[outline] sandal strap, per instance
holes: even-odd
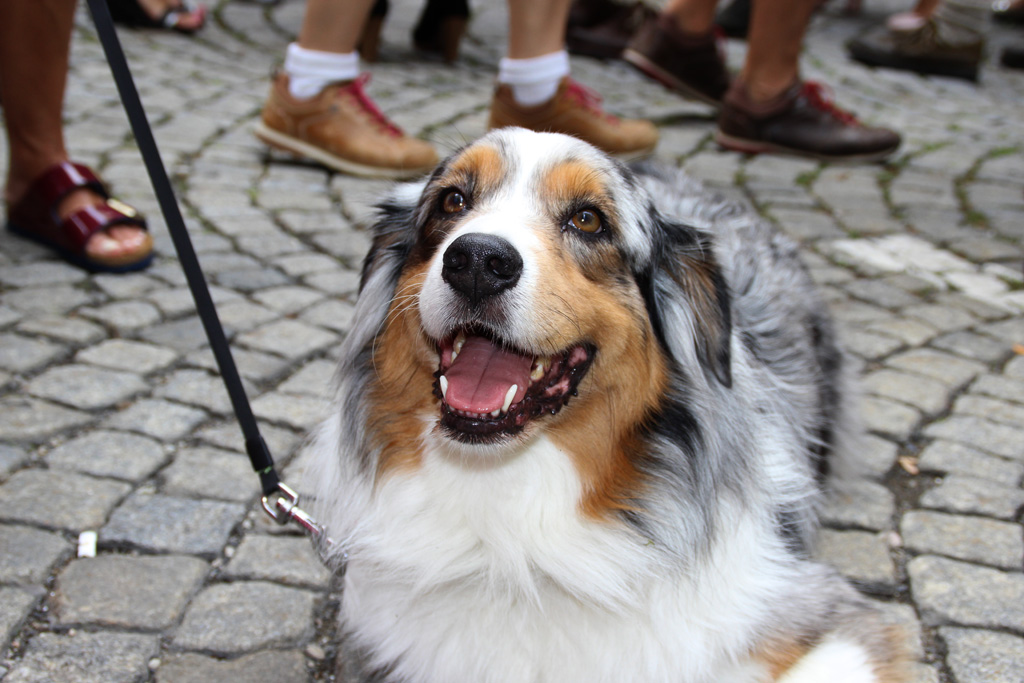
[[[116,200],[108,199],[105,204],[88,206],[72,213],[61,223],[61,237],[67,241],[67,246],[79,251],[83,249],[89,238],[97,232],[118,225],[131,225],[147,230],[147,224],[133,208]]]
[[[34,199],[55,210],[60,201],[72,192],[81,188],[87,188],[105,198],[110,197],[105,186],[90,168],[81,164],[65,161],[51,167],[36,179],[28,192]]]

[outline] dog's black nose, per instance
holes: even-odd
[[[523,262],[519,252],[506,240],[497,236],[480,233],[468,233],[455,240],[446,250],[442,258],[442,277],[453,289],[467,297],[475,305],[485,298],[498,294],[516,284],[522,272]]]

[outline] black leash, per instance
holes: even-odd
[[[258,427],[190,238],[114,27],[106,0],[88,0],[88,5],[134,136],[138,145],[203,325],[245,440],[245,447],[254,470],[259,475],[263,496],[263,506],[269,515],[281,524],[294,521],[317,537],[322,530],[317,523],[298,507],[298,495],[280,480],[271,455]],[[284,495],[272,504],[268,499],[276,493]]]

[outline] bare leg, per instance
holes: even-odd
[[[799,74],[799,58],[805,33],[818,0],[753,0],[748,38],[748,52],[739,78],[746,84],[749,96],[755,102],[768,101],[780,94],[795,82]]]
[[[709,32],[714,22],[718,0],[669,0],[662,12],[674,19],[678,28],[682,31],[689,34],[705,34]]]
[[[303,21],[297,41],[301,48],[323,52],[348,53],[355,51],[365,23],[375,0],[307,0]]]
[[[528,59],[553,53],[564,49],[564,40],[571,0],[508,0],[509,20],[508,57],[514,59]]]
[[[21,198],[35,179],[50,167],[67,159],[63,135],[62,112],[71,34],[74,18],[75,0],[45,0],[17,1],[1,0],[0,5],[0,101],[3,105],[9,146],[9,167],[4,196],[9,205]],[[85,251],[91,255],[119,255],[137,251],[146,238],[143,231],[137,227],[116,226],[89,239]],[[58,212],[63,218],[84,207],[96,204],[101,199],[89,190],[77,190],[61,201]]]

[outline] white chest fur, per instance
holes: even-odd
[[[622,524],[589,520],[579,514],[580,482],[568,457],[545,439],[538,439],[530,449],[503,463],[474,464],[436,450],[427,452],[422,469],[389,477],[368,504],[352,534],[343,610],[345,623],[378,663],[399,661],[396,673],[411,681],[524,683],[588,681],[755,682],[764,672],[729,663],[747,648],[761,613],[791,580],[780,557],[758,539],[762,535],[751,521],[737,518],[726,536],[699,564],[704,568],[685,573],[649,542]]]

